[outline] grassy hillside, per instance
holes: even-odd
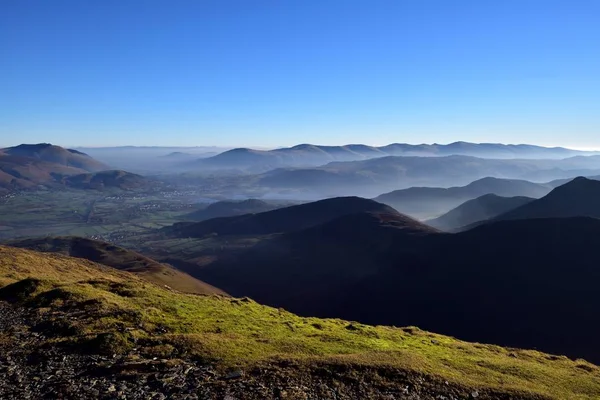
[[[160,263],[133,251],[101,241],[76,237],[44,237],[10,241],[6,243],[12,246],[44,252],[51,252],[89,260],[106,266],[133,273],[151,282],[161,285],[166,285],[174,289],[185,292],[199,294],[225,294],[224,292],[168,265]]]
[[[259,365],[264,369],[287,360],[301,366],[294,371],[318,368],[340,384],[376,376],[375,386],[382,390],[428,384],[459,398],[508,399],[592,399],[600,395],[600,368],[580,360],[574,361],[533,351],[501,348],[497,346],[469,343],[411,328],[374,327],[333,319],[302,318],[282,310],[262,306],[248,299],[190,295],[164,289],[127,273],[103,267],[85,260],[0,246],[0,298],[37,314],[35,330],[44,332],[44,327],[52,332],[39,346],[70,352],[124,354],[136,352],[137,357],[167,357],[173,359],[193,358],[225,368],[235,366],[248,370]],[[0,346],[5,348],[18,340],[3,332]]]

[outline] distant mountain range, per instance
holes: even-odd
[[[447,145],[435,144],[427,144],[415,145],[398,143],[377,147],[360,144],[354,144],[342,146],[324,146],[308,144],[302,144],[291,147],[265,151],[246,148],[236,148],[198,162],[199,166],[210,168],[235,168],[256,171],[264,171],[281,167],[300,166],[318,166],[337,161],[353,161],[390,156],[419,156],[424,157],[458,155],[473,156],[483,158],[497,158],[504,159],[525,158],[538,159],[542,158],[557,159],[592,153],[557,147],[552,148],[530,145],[513,145],[482,143],[455,142]]]
[[[206,221],[195,227],[198,237],[213,233],[211,249],[199,248],[195,254],[169,254],[170,261],[182,270],[235,296],[248,296],[260,302],[305,315],[344,318],[372,324],[413,325],[471,340],[520,347],[531,347],[600,362],[600,347],[594,339],[600,331],[600,318],[596,315],[600,302],[596,295],[600,274],[600,254],[596,250],[600,244],[600,220],[585,215],[599,215],[600,191],[596,187],[600,182],[577,179],[553,191],[542,200],[535,200],[515,210],[534,219],[494,221],[469,231],[454,234],[442,233],[377,202],[359,198],[334,199],[247,216]],[[236,244],[243,237],[245,246]],[[193,232],[181,232],[185,238]],[[253,244],[247,240],[253,236]]]
[[[465,186],[445,188],[429,187],[414,187],[395,191],[378,196],[374,200],[391,206],[403,213],[407,214],[420,219],[426,219],[442,214],[466,201],[486,195],[494,195],[506,197],[521,196],[532,198],[539,198],[549,193],[552,187],[546,184],[539,184],[522,180],[493,178],[487,177],[473,182]],[[494,200],[490,198],[486,200]]]
[[[301,168],[285,168],[272,170],[259,176],[255,184],[273,190],[309,190],[317,195],[328,197],[352,194],[368,197],[374,197],[383,192],[417,186],[436,187],[462,186],[479,179],[486,177],[527,180],[531,173],[543,178],[547,182],[558,178],[573,177],[580,175],[598,175],[600,167],[600,156],[574,157],[560,160],[488,159],[464,156],[428,157],[403,157],[391,156],[360,161],[344,162],[334,162],[321,167]]]

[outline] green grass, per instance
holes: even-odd
[[[16,290],[25,293],[23,300],[27,305],[44,310],[86,310],[85,316],[75,320],[57,313],[57,324],[70,334],[51,339],[59,342],[83,344],[83,348],[107,349],[112,352],[127,352],[135,340],[149,354],[157,353],[180,357],[197,357],[227,368],[235,365],[248,366],[283,358],[311,362],[390,367],[435,376],[459,385],[517,393],[539,394],[557,399],[591,399],[600,397],[600,368],[584,361],[552,356],[535,351],[508,349],[497,346],[464,342],[450,337],[433,334],[414,328],[375,327],[336,319],[303,318],[282,310],[260,305],[248,299],[188,295],[164,289],[128,275],[69,258],[0,247],[0,284],[16,283],[1,290],[0,295]],[[10,265],[35,262],[36,266],[14,270]],[[41,280],[23,281],[27,276],[35,276]],[[25,281],[29,290],[20,288]]]

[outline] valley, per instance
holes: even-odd
[[[13,380],[46,373],[20,360],[37,357],[57,366],[56,355],[68,361],[61,391],[45,384],[1,387],[6,393],[71,396],[89,383],[91,371],[78,376],[74,372],[90,362],[102,369],[98,393],[114,390],[132,398],[143,398],[143,392],[185,399],[196,384],[208,399],[235,393],[242,398],[281,399],[280,393],[295,393],[289,397],[330,396],[321,391],[334,385],[336,396],[381,398],[382,391],[403,398],[436,399],[440,398],[594,399],[600,379],[600,349],[594,341],[600,327],[595,293],[600,235],[600,183],[595,175],[537,182],[514,178],[482,177],[460,186],[415,186],[368,197],[324,195],[352,190],[368,175],[373,182],[403,180],[396,187],[415,183],[414,173],[396,174],[399,165],[423,165],[412,171],[418,175],[447,168],[449,160],[459,166],[468,159],[402,156],[328,165],[321,170],[341,173],[333,181],[308,179],[299,186],[287,189],[264,181],[284,172],[278,169],[265,173],[234,172],[230,170],[144,176],[112,170],[60,176],[37,186],[6,189],[0,200],[0,325],[7,314],[22,322],[1,339],[10,355]],[[377,175],[361,170],[362,178],[347,180],[347,189],[336,186],[347,168],[354,169],[364,161],[376,166]],[[144,391],[124,380],[123,371],[145,381],[147,368],[158,369],[158,381],[148,380]],[[543,165],[592,165],[589,159],[573,161],[543,159]],[[19,338],[27,338],[31,348],[25,351],[10,346]],[[489,174],[502,175],[510,158]],[[549,384],[549,377],[563,382],[557,388]],[[59,155],[65,151],[43,145]],[[463,182],[482,174],[462,176]],[[179,381],[176,389],[165,378]],[[252,387],[253,397],[241,394]]]

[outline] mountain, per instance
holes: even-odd
[[[248,200],[236,201],[221,201],[209,204],[206,208],[198,210],[184,216],[183,219],[194,221],[202,221],[214,218],[236,216],[246,214],[254,214],[269,211],[290,205],[273,202],[268,202],[256,199],[246,199]]]
[[[302,229],[303,224],[267,229],[221,229],[216,236],[185,240],[185,254],[169,250],[179,242],[171,239],[164,242],[155,241],[145,251],[159,260],[166,259],[178,268],[235,296],[248,296],[261,303],[283,308],[305,316],[340,318],[378,325],[412,325],[464,339],[522,348],[532,348],[600,362],[600,347],[594,339],[600,331],[600,318],[597,313],[600,302],[596,294],[599,275],[600,219],[583,217],[567,218],[546,218],[492,222],[471,230],[453,234],[443,233],[392,210],[375,209],[349,213],[336,217],[313,219],[312,226]],[[344,199],[337,199],[338,205],[330,210],[339,209]],[[266,215],[283,211],[288,208],[256,215]]]
[[[551,188],[547,185],[534,183],[522,180],[492,178],[487,177],[475,181],[465,186],[447,188],[425,187],[414,187],[395,191],[378,196],[374,200],[389,205],[402,212],[417,218],[424,219],[439,215],[458,206],[464,202],[489,194],[505,197],[524,197],[539,198],[550,192]]]
[[[111,188],[116,188],[124,190],[131,190],[143,188],[148,186],[149,180],[143,176],[123,171],[113,170],[75,175],[63,178],[62,183],[67,186],[79,189],[90,189],[101,190]]]
[[[103,170],[109,169],[108,166],[98,161],[84,153],[71,149],[67,149],[46,143],[38,144],[23,144],[13,147],[0,149],[0,155],[19,157],[30,158],[64,166],[81,169],[90,172],[97,172]]]
[[[537,352],[462,341],[411,327],[401,328],[368,325],[336,319],[301,318],[284,310],[261,305],[247,298],[190,295],[156,286],[132,274],[71,257],[0,246],[0,319],[3,378],[0,382],[0,398],[181,398],[271,400],[287,398],[354,399],[415,398],[426,400],[446,398],[502,400],[507,399],[535,400],[594,399],[600,392],[600,368],[588,362]]]
[[[308,144],[302,144],[288,148],[282,148],[271,150],[257,150],[246,148],[238,148],[230,150],[204,160],[199,161],[199,165],[206,168],[237,168],[253,170],[264,170],[282,167],[303,166],[319,166],[335,161],[354,161],[387,156],[418,156],[422,157],[460,155],[488,158],[565,158],[583,154],[596,154],[592,152],[583,152],[562,148],[548,148],[530,145],[511,145],[484,143],[455,142],[447,145],[435,144],[428,144],[414,145],[398,143],[377,147],[359,144],[354,144],[342,146],[324,146]]]
[[[40,185],[53,185],[60,181],[63,177],[108,169],[107,166],[81,152],[47,144],[38,144],[32,145],[25,144],[14,147],[0,149],[0,188],[7,189],[21,189],[34,188]]]
[[[10,156],[0,154],[0,189],[11,190],[17,190],[35,188],[40,185],[54,184],[65,176],[86,173],[86,171],[81,169],[38,160],[30,158]]]
[[[463,186],[480,179],[487,177],[510,179],[519,179],[532,171],[548,170],[560,163],[564,163],[565,167],[577,167],[577,164],[567,164],[567,160],[508,160],[486,159],[464,156],[448,156],[446,157],[387,157],[351,162],[334,162],[321,167],[288,169],[276,169],[263,174],[255,184],[273,190],[310,190],[317,194],[328,197],[345,195],[351,193],[367,197],[374,197],[382,193],[412,187],[442,187]],[[587,166],[592,167],[596,165],[600,166],[600,158],[585,159]],[[581,159],[578,163],[585,163]]]
[[[580,216],[587,216],[596,218],[600,218],[600,181],[582,177],[578,177],[554,189],[546,196],[500,215],[495,219],[500,220],[521,219],[542,218],[560,218]]]
[[[165,285],[177,290],[184,292],[200,294],[225,294],[224,292],[212,286],[198,280],[168,265],[159,263],[138,253],[105,242],[77,237],[48,237],[44,238],[16,240],[5,243],[13,247],[24,248],[41,252],[59,253],[73,257],[86,259],[106,266],[133,273],[149,281],[161,286]]]
[[[331,220],[340,216],[362,212],[379,212],[393,214],[397,212],[390,207],[371,200],[355,197],[348,197],[344,198],[334,198],[282,208],[266,212],[229,217],[216,218],[196,223],[183,222],[163,229],[164,233],[173,237],[192,238],[197,238],[212,234],[223,235],[263,235],[305,229]]]
[[[504,197],[493,194],[487,194],[468,201],[453,209],[447,213],[437,218],[425,221],[425,223],[433,227],[446,231],[453,231],[466,226],[490,219],[526,204],[536,199],[521,196],[515,197]]]

